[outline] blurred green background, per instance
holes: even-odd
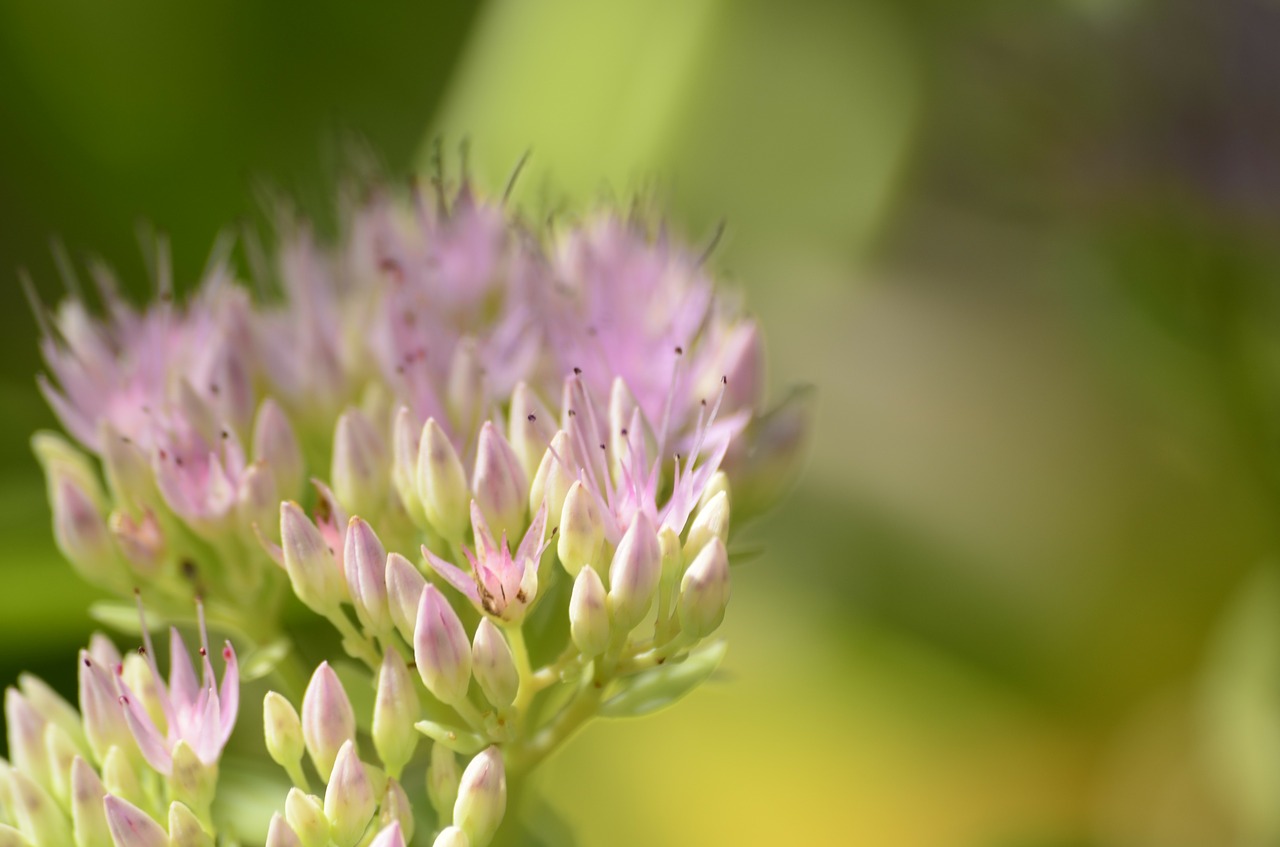
[[[696,243],[729,222],[714,263],[746,293],[768,336],[775,395],[796,380],[815,382],[819,400],[807,474],[775,515],[741,531],[768,553],[736,571],[726,678],[646,722],[594,725],[545,768],[544,793],[587,844],[860,844],[896,847],[1160,847],[1280,844],[1280,58],[1280,5],[1272,0],[969,0],[494,2],[479,4],[203,3],[0,0],[0,403],[0,649],[4,683],[28,666],[68,688],[91,597],[53,551],[42,485],[26,437],[52,420],[34,391],[35,329],[14,269],[28,267],[47,301],[60,295],[48,238],[106,257],[140,292],[144,276],[134,228],[143,219],[171,233],[179,279],[195,278],[220,227],[259,215],[262,186],[276,187],[321,214],[355,137],[397,175],[427,164],[431,138],[470,139],[472,172],[496,190],[525,149],[534,152],[517,194],[527,209],[578,209],[645,190],[663,197],[675,226]]]

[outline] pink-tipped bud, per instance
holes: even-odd
[[[458,703],[466,696],[471,674],[471,653],[470,644],[462,623],[441,592],[433,584],[427,584],[422,594],[417,617],[413,645],[416,665],[423,682],[435,697],[446,704]]]
[[[77,847],[111,847],[111,837],[103,802],[107,792],[101,780],[91,765],[82,758],[77,757],[72,763],[71,774],[72,785],[71,796],[71,812],[74,838]]]
[[[696,639],[705,637],[715,631],[722,623],[730,595],[730,571],[727,553],[723,540],[713,535],[688,567],[682,579],[678,609],[681,628],[688,635]]]
[[[763,395],[764,353],[758,327],[755,321],[741,321],[719,346],[720,352],[717,359],[705,373],[696,390],[703,396],[711,397],[721,390],[725,392],[721,406],[726,410],[750,409],[759,405]]]
[[[305,745],[317,770],[325,780],[329,779],[336,757],[343,744],[355,738],[355,720],[352,706],[340,681],[328,662],[322,662],[313,675],[303,698],[301,722]]]
[[[620,631],[627,632],[640,623],[648,612],[653,602],[661,574],[661,552],[654,525],[643,512],[638,512],[619,543],[610,566],[608,604],[614,624]]]
[[[265,847],[303,847],[302,842],[283,816],[277,811],[272,817],[268,830]]]
[[[252,448],[254,461],[265,463],[274,478],[277,491],[282,498],[298,497],[302,492],[305,465],[301,449],[289,420],[273,399],[267,397],[260,406],[254,424],[252,436]]]
[[[517,457],[511,446],[491,422],[486,421],[480,430],[472,488],[475,500],[495,538],[504,533],[511,538],[518,537],[524,529],[528,487],[527,479]]]
[[[252,538],[255,526],[259,534],[274,541],[278,524],[276,518],[281,498],[274,475],[264,463],[256,462],[247,468],[240,478],[237,491],[236,506],[239,523],[248,537]]]
[[[454,807],[453,823],[465,832],[471,844],[480,847],[489,843],[501,822],[505,811],[507,792],[504,766],[501,753],[496,746],[491,746],[473,758],[464,771],[459,786],[458,797]]]
[[[395,777],[389,777],[386,781],[386,785],[379,807],[379,824],[385,829],[397,822],[400,826],[404,839],[411,840],[414,832],[414,812],[413,807],[403,787]]]
[[[370,525],[359,517],[351,517],[346,534],[343,561],[345,576],[357,617],[364,628],[371,632],[381,634],[389,633],[392,623],[389,613],[386,578],[386,551]]]
[[[413,726],[419,717],[420,704],[416,688],[404,661],[396,651],[390,649],[386,654],[378,675],[371,733],[376,750],[390,777],[398,777],[412,757],[420,735]]]
[[[31,777],[47,789],[51,786],[51,772],[44,745],[45,718],[33,708],[22,693],[17,688],[9,688],[5,690],[4,705],[5,722],[8,736],[9,758],[17,770]]]
[[[610,634],[609,616],[606,605],[606,593],[599,576],[592,567],[584,567],[577,575],[572,592],[569,608],[571,638],[583,656],[590,658],[603,653],[608,646]]]
[[[730,505],[728,491],[721,491],[706,502],[699,510],[690,527],[684,549],[684,559],[690,562],[711,538],[717,538],[723,542],[727,542],[729,533]]]
[[[288,792],[285,803],[285,817],[288,824],[304,847],[327,847],[330,843],[331,826],[325,815],[322,801],[316,796],[307,794],[296,787]]]
[[[575,481],[569,489],[562,512],[557,544],[557,552],[562,565],[571,576],[576,576],[586,565],[599,565],[605,539],[603,523],[591,495],[581,481]]]
[[[460,540],[468,527],[470,498],[465,472],[456,451],[444,431],[434,419],[428,419],[422,430],[417,457],[417,490],[426,519],[443,538],[454,541]]]
[[[407,643],[413,643],[419,605],[426,581],[416,567],[403,556],[397,553],[390,553],[386,563],[386,577],[389,612],[397,630]]]
[[[171,847],[168,835],[163,828],[140,809],[127,801],[115,796],[107,796],[103,802],[110,832],[117,847]]]
[[[406,841],[401,826],[399,822],[393,822],[380,831],[369,844],[368,847],[405,847]]]
[[[533,478],[555,430],[554,420],[547,409],[525,382],[521,381],[516,385],[511,398],[509,424],[509,440],[527,478]]]
[[[331,836],[337,847],[355,847],[374,813],[377,803],[367,771],[357,755],[354,742],[348,739],[339,750],[324,796],[324,812],[332,827]]]
[[[375,516],[380,513],[386,498],[389,471],[386,447],[376,428],[362,412],[351,408],[341,415],[336,425],[331,475],[333,490],[339,501],[347,511]]]
[[[545,500],[547,506],[548,532],[558,527],[569,489],[574,481],[574,477],[564,463],[572,461],[573,449],[570,437],[566,431],[560,430],[555,434],[538,467],[529,491],[530,512],[535,513]]]
[[[279,693],[272,691],[265,695],[263,708],[264,730],[266,748],[273,761],[292,773],[301,761],[305,748],[304,734],[300,717],[290,702]]]
[[[72,739],[77,747],[87,751],[86,739],[81,716],[71,704],[40,678],[28,673],[21,673],[18,678],[18,687],[32,707],[50,723],[56,724]]]
[[[486,395],[484,370],[475,338],[464,337],[457,344],[450,364],[445,397],[449,417],[457,432],[473,432],[477,425]]]
[[[51,480],[55,541],[60,551],[84,578],[97,585],[111,586],[120,583],[124,573],[114,547],[105,519],[90,495],[70,474]]]
[[[463,830],[456,826],[448,826],[440,832],[433,843],[432,847],[470,847],[471,841]]]
[[[461,776],[456,754],[443,744],[436,742],[432,744],[431,759],[427,775],[427,787],[428,797],[440,822],[450,821],[457,796]]]
[[[509,707],[515,699],[520,680],[511,649],[503,635],[488,617],[483,617],[477,628],[472,645],[472,664],[474,676],[489,702],[499,708]]]
[[[306,516],[296,502],[286,501],[280,505],[281,535],[284,563],[295,593],[304,604],[320,614],[336,613],[340,604],[347,598],[346,585],[335,558],[336,551],[330,548],[321,532]]]
[[[415,525],[425,528],[426,520],[417,485],[418,431],[414,424],[412,412],[402,405],[395,415],[392,432],[392,454],[391,481],[399,502]]]

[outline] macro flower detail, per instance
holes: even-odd
[[[539,509],[514,554],[510,550],[505,532],[500,542],[496,542],[479,507],[473,502],[470,515],[477,548],[473,551],[464,546],[463,551],[470,566],[470,574],[442,559],[424,546],[421,551],[433,569],[451,585],[466,596],[479,610],[508,621],[518,621],[537,594],[538,565],[545,546],[544,538],[546,519],[545,506]]]

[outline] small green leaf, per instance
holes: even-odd
[[[640,673],[623,681],[621,691],[603,704],[600,711],[601,716],[617,718],[641,716],[655,712],[676,702],[706,680],[721,662],[727,649],[726,641],[717,641],[693,651],[683,662],[665,664]]]
[[[468,730],[427,720],[416,722],[415,727],[418,731],[458,753],[465,756],[472,756],[489,745],[488,739]]]
[[[289,652],[291,648],[291,641],[286,638],[280,638],[252,651],[245,657],[240,669],[240,676],[242,681],[251,681],[265,677],[272,672]]]

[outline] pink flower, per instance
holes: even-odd
[[[422,552],[430,566],[452,586],[466,596],[481,611],[508,621],[519,621],[536,596],[538,564],[545,547],[546,508],[545,503],[538,511],[514,555],[510,551],[505,531],[500,544],[496,543],[477,504],[473,501],[471,505],[471,517],[476,548],[475,552],[464,546],[463,551],[470,565],[470,574],[444,560],[423,546]]]
[[[158,772],[167,776],[172,773],[174,748],[181,741],[186,742],[204,765],[215,765],[233,729],[238,711],[239,689],[238,667],[235,652],[228,640],[222,651],[225,667],[220,689],[217,684],[208,655],[208,639],[202,604],[198,604],[202,671],[201,681],[197,683],[194,668],[184,642],[175,627],[170,630],[170,672],[168,686],[164,685],[155,658],[155,653],[144,618],[142,624],[146,658],[156,681],[156,687],[167,727],[164,733],[157,727],[138,698],[121,679],[117,679],[125,720],[147,762]],[[139,616],[143,614],[139,599]]]

